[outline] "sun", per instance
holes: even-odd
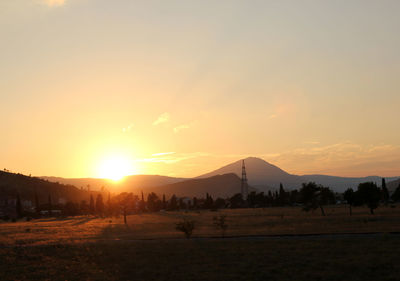
[[[99,177],[104,178],[110,179],[116,181],[120,180],[126,176],[134,174],[137,172],[134,166],[132,161],[125,157],[121,156],[113,156],[103,160],[100,164],[98,173]]]

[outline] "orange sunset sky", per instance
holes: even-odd
[[[400,35],[400,1],[233,1],[126,1],[92,0],[14,0],[0,2],[0,167],[16,172],[41,176],[86,177],[109,177],[113,174],[156,174],[187,177],[196,176],[247,156],[260,157],[290,173],[301,174],[320,173],[341,176],[400,176]]]

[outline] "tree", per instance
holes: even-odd
[[[107,206],[107,214],[108,216],[112,216],[112,211],[111,196],[109,191],[108,195]]]
[[[299,192],[301,200],[303,204],[303,210],[306,211],[315,210],[318,206],[317,197],[317,193],[319,189],[316,183],[312,182],[308,182],[310,183],[303,183],[301,188]]]
[[[96,198],[96,206],[95,208],[98,215],[103,216],[104,208],[103,198],[101,194],[98,194]]]
[[[51,196],[49,193],[48,198],[48,210],[49,216],[52,216],[52,203]]]
[[[91,193],[90,198],[90,203],[89,208],[90,214],[94,215],[95,213],[95,208],[93,196]]]
[[[304,203],[303,209],[304,211],[314,210],[319,207],[323,216],[325,216],[325,212],[323,206],[332,203],[334,203],[335,199],[334,193],[327,187],[324,187],[313,182],[306,183],[308,184],[303,183],[303,185],[300,191],[300,195],[303,205]]]
[[[175,194],[173,195],[172,196],[169,201],[168,208],[168,210],[175,211],[173,210],[177,210],[178,207],[177,198],[175,195]]]
[[[348,188],[343,194],[344,200],[346,200],[349,206],[349,211],[351,217],[352,215],[352,206],[355,204],[356,200],[356,195],[352,188]]]
[[[387,204],[389,199],[389,192],[386,186],[386,183],[385,178],[382,178],[382,199],[385,204]]]
[[[162,206],[163,210],[166,210],[167,209],[166,198],[164,193],[163,195]]]
[[[243,206],[244,202],[243,198],[241,193],[238,193],[234,195],[229,199],[231,209],[232,208],[239,208]]]
[[[400,182],[398,186],[392,195],[391,197],[393,201],[398,202],[400,201]]]
[[[184,219],[184,220],[178,223],[176,223],[176,230],[178,230],[184,233],[186,238],[190,238],[192,234],[194,229],[195,229],[195,221],[191,220]]]
[[[158,206],[157,201],[159,201],[158,196],[153,192],[152,192],[148,194],[147,201],[147,207],[149,211],[157,211],[159,210]]]
[[[215,208],[217,209],[224,208],[225,206],[225,200],[221,198],[217,198],[214,203]]]
[[[37,215],[40,215],[39,205],[39,201],[38,196],[36,190],[35,191],[35,195],[34,193],[35,199],[35,210]]]
[[[278,199],[279,205],[283,206],[287,204],[287,194],[284,189],[282,183],[280,183],[279,195]]]
[[[18,193],[17,192],[16,208],[16,210],[17,218],[21,218],[22,216],[22,207],[21,203],[20,194]]]
[[[228,227],[228,226],[226,222],[226,215],[222,215],[218,216],[215,216],[213,219],[213,223],[215,227],[221,231],[222,238],[223,237],[225,237],[225,233]]]
[[[325,216],[325,212],[323,206],[326,205],[335,203],[335,196],[333,192],[327,187],[320,186],[319,188],[319,192],[317,196],[317,201],[320,209],[323,216]]]
[[[133,205],[134,198],[132,193],[128,193],[124,192],[124,193],[119,194],[116,198],[117,201],[121,211],[122,211],[124,219],[124,223],[127,224],[127,218],[126,218],[128,213],[131,209]]]
[[[374,209],[375,209],[379,206],[379,202],[381,198],[381,192],[380,190],[375,183],[371,182],[367,182],[363,183],[360,183],[358,187],[357,194],[357,198],[358,196],[363,205],[364,203],[370,209],[370,213],[374,215]]]

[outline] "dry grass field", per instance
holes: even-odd
[[[0,223],[0,280],[274,280],[399,280],[400,270],[398,259],[400,252],[400,236],[386,233],[400,231],[400,208],[380,207],[372,217],[366,208],[356,208],[352,217],[348,216],[348,209],[343,206],[333,206],[326,209],[327,217],[322,217],[317,209],[314,213],[303,213],[300,208],[249,209],[191,212],[166,212],[132,215],[128,216],[128,225],[123,225],[123,218],[107,218],[81,217],[58,219],[51,218],[28,221]],[[175,230],[175,224],[184,218],[195,220],[196,224],[192,239],[185,239],[182,233]],[[220,233],[213,225],[213,216],[227,215],[228,228],[225,239],[219,238]],[[272,236],[277,235],[354,233],[378,232],[376,235]]]
[[[396,208],[384,207],[378,208],[375,215],[369,215],[368,209],[361,207],[353,209],[353,216],[349,216],[347,206],[331,206],[326,208],[327,217],[321,216],[319,210],[307,213],[302,211],[300,207],[292,207],[257,209],[245,209],[210,211],[170,212],[148,213],[132,215],[128,216],[128,224],[124,225],[122,217],[100,218],[89,216],[62,218],[46,218],[38,220],[0,223],[0,245],[29,245],[63,243],[73,243],[102,240],[121,240],[183,238],[182,234],[175,229],[175,224],[185,218],[196,221],[196,227],[192,237],[218,237],[221,233],[213,226],[213,217],[226,214],[228,227],[226,234],[227,237],[246,236],[284,235],[309,234],[359,233],[372,232],[400,232],[400,207]]]

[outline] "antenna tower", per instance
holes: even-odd
[[[243,159],[242,164],[242,171],[241,186],[241,190],[242,198],[245,200],[247,200],[248,194],[248,189],[247,176],[246,174],[245,163]]]

